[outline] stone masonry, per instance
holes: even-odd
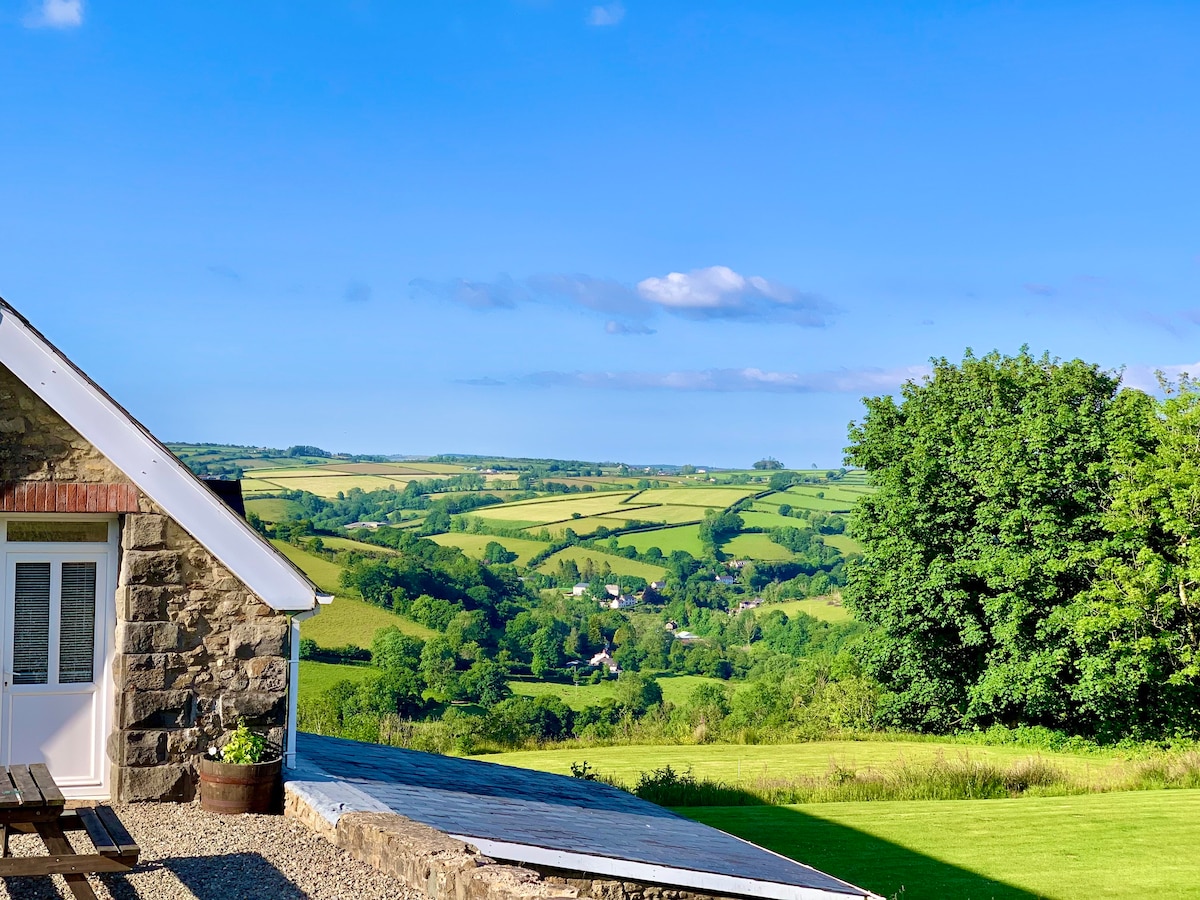
[[[241,718],[265,732],[271,743],[281,746],[286,725],[288,661],[288,616],[267,606],[149,498],[139,497],[139,512],[121,516],[120,564],[116,603],[116,646],[113,727],[106,746],[113,767],[112,792],[115,801],[188,800],[194,796],[196,780],[195,758],[211,745],[221,743]],[[0,482],[125,483],[131,481],[5,367],[0,366]]]

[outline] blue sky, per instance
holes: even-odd
[[[1121,367],[1138,384],[1156,367],[1200,369],[1200,53],[1198,3],[819,3],[519,0],[420,4],[361,1],[158,4],[89,0],[0,0],[0,293],[163,439],[224,441],[382,453],[468,452],[744,466],[769,453],[794,466],[836,464],[863,395],[890,391],[934,357],[1021,347]]]

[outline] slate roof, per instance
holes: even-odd
[[[300,763],[288,782],[311,792],[324,790],[313,767],[338,783],[324,788],[327,802],[342,812],[389,810],[477,844],[487,855],[507,861],[536,862],[539,856],[521,851],[521,846],[571,854],[571,868],[639,880],[635,872],[624,873],[614,860],[642,865],[638,871],[659,873],[658,883],[697,887],[706,882],[686,875],[704,873],[741,879],[741,889],[730,890],[728,879],[721,880],[726,889],[713,892],[762,897],[874,897],[869,892],[713,828],[685,818],[606,784],[500,765],[301,733],[296,737]],[[357,806],[352,795],[366,795]],[[598,867],[587,869],[589,857]]]

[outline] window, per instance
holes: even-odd
[[[15,684],[46,684],[48,679],[48,667],[51,584],[51,564],[47,562],[31,562],[16,564],[13,647],[13,680]]]
[[[62,577],[59,646],[59,683],[90,683],[93,679],[93,672],[97,585],[97,564],[93,562],[63,562]]]
[[[32,561],[15,563],[12,651],[13,683],[18,685],[87,684],[94,680],[98,563],[94,561]],[[51,671],[55,657],[51,649],[57,650],[57,671]]]

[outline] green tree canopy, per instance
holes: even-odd
[[[1098,562],[1111,544],[1103,513],[1119,466],[1149,449],[1152,400],[1140,391],[1120,390],[1119,377],[1083,362],[1033,357],[1024,348],[1016,357],[967,355],[960,365],[935,359],[930,378],[904,386],[900,402],[889,396],[869,398],[863,422],[851,425],[847,461],[868,471],[878,491],[858,504],[852,530],[863,547],[863,558],[851,567],[845,599],[858,618],[874,629],[863,661],[887,689],[880,712],[895,724],[940,729],[979,723],[1035,723],[1086,731],[1095,725],[1072,698],[1087,662],[1070,626]]]

